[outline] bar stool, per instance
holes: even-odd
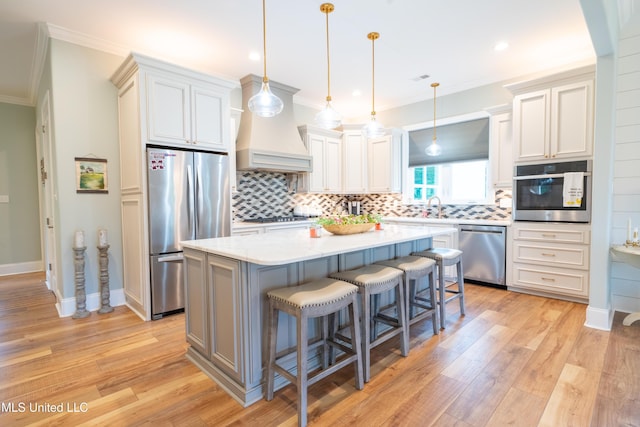
[[[361,323],[363,347],[364,382],[368,382],[370,378],[370,352],[372,348],[395,336],[400,335],[401,352],[402,356],[407,356],[409,348],[408,324],[406,320],[404,292],[402,282],[402,271],[394,268],[381,265],[371,264],[360,268],[334,273],[330,277],[356,285],[361,296],[362,304],[362,319]],[[372,305],[371,298],[395,288],[396,310],[396,318],[390,317],[371,309]],[[392,327],[379,335],[375,331],[378,322]]]
[[[432,248],[423,251],[412,253],[412,255],[419,256],[435,260],[437,266],[438,280],[438,288],[440,311],[440,325],[443,330],[446,326],[446,315],[445,304],[455,299],[459,299],[460,309],[461,316],[465,314],[464,299],[464,280],[462,266],[462,251],[450,248]],[[444,267],[456,265],[457,275],[457,282],[446,283],[444,275]],[[457,290],[447,288],[457,283]]]
[[[423,257],[409,255],[407,256],[376,262],[375,264],[385,265],[391,267],[401,270],[404,274],[405,305],[407,314],[407,321],[409,326],[417,322],[430,316],[432,320],[434,336],[439,334],[439,328],[437,312],[436,286],[434,279],[434,271],[436,262],[431,259]],[[427,277],[428,285],[429,298],[424,298],[418,294],[426,289],[418,290],[418,280]],[[421,309],[421,312],[416,312],[416,308]]]
[[[276,371],[292,383],[296,384],[298,396],[298,426],[307,425],[307,387],[353,362],[355,373],[355,385],[358,390],[363,389],[362,353],[359,330],[359,314],[357,298],[358,287],[346,282],[328,278],[323,278],[297,286],[285,287],[271,290],[267,293],[269,302],[268,329],[268,348],[266,401],[272,400],[274,393],[274,380]],[[276,356],[277,333],[279,310],[296,318],[297,340],[297,369],[296,376],[277,363],[286,355]],[[334,328],[328,326],[327,321],[333,322],[335,314],[348,307],[352,340],[350,346],[338,341],[333,332]],[[309,350],[322,345],[322,370],[311,377],[308,373],[308,358]],[[322,316],[322,339],[315,343],[309,344],[308,319]],[[335,347],[346,353],[336,362],[328,367],[328,359],[334,361],[333,352]]]

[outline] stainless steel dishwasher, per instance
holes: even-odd
[[[506,227],[502,226],[476,225],[466,225],[462,224],[458,226],[459,236],[459,249],[463,251],[462,260],[465,281],[468,280],[486,283],[506,288],[505,278],[506,252]]]

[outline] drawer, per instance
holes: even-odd
[[[514,240],[522,240],[552,242],[586,244],[590,243],[590,230],[587,226],[576,224],[569,227],[564,225],[560,226],[548,225],[518,225],[512,227]]]
[[[585,297],[588,296],[589,284],[589,275],[588,271],[564,269],[517,263],[513,265],[512,275],[513,281],[513,286],[564,295]]]
[[[548,243],[544,244],[536,242],[519,241],[515,241],[513,246],[515,262],[532,263],[541,264],[563,268],[574,268],[587,270],[589,267],[589,247],[585,245],[572,245]]]

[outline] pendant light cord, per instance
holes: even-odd
[[[432,83],[431,85],[434,89],[434,96],[433,100],[434,104],[434,111],[433,130],[433,141],[436,141],[436,93],[436,89],[439,84],[440,83]]]
[[[324,3],[326,4],[321,5],[321,10],[325,13],[326,17],[326,42],[327,64],[327,95],[326,99],[329,103],[331,101],[330,88],[330,52],[329,29],[329,19],[328,17],[330,12],[334,11],[333,5],[328,3]]]
[[[262,15],[263,19],[263,82],[268,82],[267,72],[267,68],[266,61],[267,63],[266,54],[266,0],[262,0],[263,11]]]
[[[372,116],[375,116],[375,59],[375,40],[379,38],[379,33],[375,32],[370,32],[367,36],[368,39],[372,41],[372,113],[371,111]]]

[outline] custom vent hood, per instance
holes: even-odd
[[[262,170],[282,172],[312,172],[312,159],[303,143],[293,116],[293,96],[298,89],[269,80],[270,90],[283,101],[284,105],[283,111],[274,117],[266,118],[260,117],[252,113],[248,107],[248,100],[261,89],[262,77],[254,75],[248,75],[241,79],[243,107],[236,145],[236,164],[238,170]]]

